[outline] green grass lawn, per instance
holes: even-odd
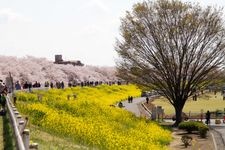
[[[30,133],[30,138],[32,139],[31,143],[38,143],[38,148],[41,150],[86,150],[87,148],[83,146],[79,145],[77,145],[69,139],[52,134],[50,134],[44,131],[38,127],[37,126],[29,125],[28,128],[29,128],[31,132]]]
[[[215,111],[218,109],[223,111],[225,107],[225,99],[224,101],[222,96],[219,92],[215,95],[212,93],[206,93],[198,97],[197,101],[193,101],[191,96],[189,99],[186,103],[184,107],[183,112],[187,113],[191,112],[192,113],[200,113],[202,108],[204,114],[207,110],[211,111]],[[166,115],[174,114],[175,112],[174,108],[165,98],[161,97],[162,98],[155,99],[152,103],[158,106],[162,106]]]
[[[4,146],[3,139],[3,119],[0,115],[0,150],[3,150],[3,144]]]
[[[16,145],[15,141],[13,137],[13,133],[12,129],[10,125],[10,122],[8,114],[5,116],[0,116],[0,150],[14,150],[16,149]]]

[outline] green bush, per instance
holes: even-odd
[[[208,130],[209,130],[208,126],[207,126],[203,124],[199,124],[198,127],[198,132],[199,130],[200,137],[205,138]]]
[[[187,146],[191,144],[192,138],[192,137],[185,135],[183,135],[181,139],[182,143],[183,142],[185,146],[186,149],[187,147]]]
[[[178,127],[180,129],[186,130],[189,134],[190,133],[193,131],[198,131],[198,125],[199,123],[198,122],[190,121],[188,122],[181,122]]]
[[[199,131],[200,137],[205,138],[206,136],[206,134],[209,129],[206,125],[201,122],[190,121],[188,122],[181,122],[178,127],[180,128],[178,129],[181,129],[185,130],[189,133],[191,133],[193,131]]]

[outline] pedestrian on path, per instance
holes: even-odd
[[[132,102],[130,101],[131,99],[129,95],[128,98],[128,103]]]
[[[209,125],[210,123],[210,114],[209,109],[206,114],[206,124]]]
[[[133,101],[133,97],[131,95],[130,100],[131,104]]]
[[[146,102],[148,105],[149,100],[148,95],[146,98]]]

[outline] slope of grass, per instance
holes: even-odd
[[[3,141],[3,119],[1,115],[0,118],[0,150],[1,150],[5,147],[2,146],[4,146]]]
[[[111,86],[102,85],[97,87],[86,87],[80,88],[80,87],[62,90],[53,89],[48,91],[35,91],[32,93],[17,93],[18,100],[17,107],[24,114],[29,116],[31,123],[50,135],[54,135],[54,140],[57,139],[67,139],[62,141],[68,141],[68,143],[58,142],[58,147],[63,147],[70,144],[75,145],[79,144],[92,149],[144,149],[166,149],[166,145],[171,141],[170,131],[164,129],[152,122],[148,122],[144,119],[135,117],[133,114],[117,107],[109,106],[123,99],[127,99],[128,95],[133,96],[140,96],[140,90],[133,85]],[[68,99],[68,95],[73,95],[76,94],[76,98],[73,97]],[[34,139],[42,143],[47,144],[39,139]],[[39,136],[37,134],[34,138]]]
[[[191,111],[191,112],[196,113],[200,113],[202,109],[205,113],[207,110],[211,111],[216,111],[217,109],[222,110],[224,110],[225,106],[225,101],[220,93],[218,93],[215,95],[212,93],[206,93],[204,94],[199,96],[197,100],[198,101],[193,101],[192,98],[189,98],[189,99],[186,103],[184,107],[183,112],[188,113]],[[174,114],[175,112],[174,108],[173,107],[166,99],[161,97],[161,98],[154,100],[153,104],[157,105],[158,106],[162,106],[165,112],[165,114]]]
[[[0,116],[0,150],[4,150],[2,149],[9,150],[14,150],[16,149],[16,145],[15,140],[13,136],[13,131],[10,125],[10,122],[8,114],[4,116]]]
[[[16,150],[16,145],[13,132],[10,122],[10,120],[8,114],[5,116],[3,116],[3,129],[4,141],[4,145],[5,149]]]
[[[37,126],[32,125],[28,125],[28,129],[29,128],[31,132],[30,133],[31,143],[38,143],[38,148],[41,150],[57,150],[84,150],[88,149],[87,147],[83,146],[80,145],[75,143],[69,139],[64,137],[58,136],[54,134],[51,134],[45,131],[39,127]]]

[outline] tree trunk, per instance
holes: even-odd
[[[182,111],[183,107],[181,106],[177,106],[176,108],[175,106],[175,111],[176,115],[175,113],[176,117],[176,120],[173,126],[176,127],[178,126],[181,121],[182,123]]]

